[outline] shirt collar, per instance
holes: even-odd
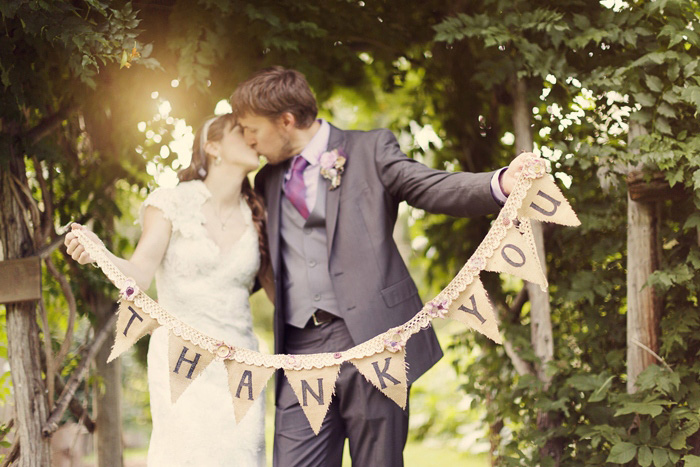
[[[305,158],[311,165],[315,165],[319,163],[320,156],[327,150],[330,137],[330,124],[326,121],[322,119],[318,119],[321,125],[318,131],[304,148],[301,153],[301,156]]]

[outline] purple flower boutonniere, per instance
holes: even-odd
[[[341,176],[343,172],[347,158],[342,149],[337,148],[330,151],[324,152],[320,157],[320,163],[321,167],[320,172],[322,176],[331,182],[330,190],[333,190],[340,186],[341,180]]]

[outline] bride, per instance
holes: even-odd
[[[132,257],[128,260],[107,253],[116,266],[128,277],[133,278],[142,290],[147,290],[155,274],[159,303],[168,312],[205,334],[237,346],[257,350],[258,345],[253,330],[248,298],[257,277],[271,298],[273,291],[266,241],[263,203],[251,188],[247,175],[258,167],[258,154],[244,143],[241,129],[230,114],[207,120],[195,137],[191,166],[179,173],[180,184],[173,188],[159,188],[149,195],[141,208],[142,234]],[[171,403],[168,362],[168,329],[160,326],[151,335],[148,354],[148,378],[153,428],[147,460],[150,466],[252,466],[265,464],[264,433],[264,395],[259,398],[240,423],[236,425],[224,362],[214,360],[175,403]],[[93,262],[71,231],[65,238],[68,253],[81,264]],[[84,230],[93,240],[100,241],[94,233]],[[74,223],[72,230],[85,228]]]

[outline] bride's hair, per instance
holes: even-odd
[[[178,172],[178,177],[181,182],[193,180],[204,180],[208,172],[209,160],[204,148],[208,141],[221,141],[228,126],[237,124],[234,114],[225,114],[220,116],[215,116],[208,119],[197,132],[194,139],[191,164]],[[254,225],[257,233],[261,259],[260,271],[264,274],[270,265],[270,259],[266,233],[266,217],[264,203],[260,195],[253,189],[247,176],[243,181],[241,193],[250,208]]]

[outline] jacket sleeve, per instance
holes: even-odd
[[[491,194],[490,183],[495,172],[476,173],[462,172],[449,172],[432,169],[407,156],[402,152],[396,139],[390,130],[379,130],[375,150],[375,161],[378,174],[385,189],[398,200],[405,200],[412,206],[434,213],[439,213],[459,217],[470,217],[498,212],[500,207]]]

